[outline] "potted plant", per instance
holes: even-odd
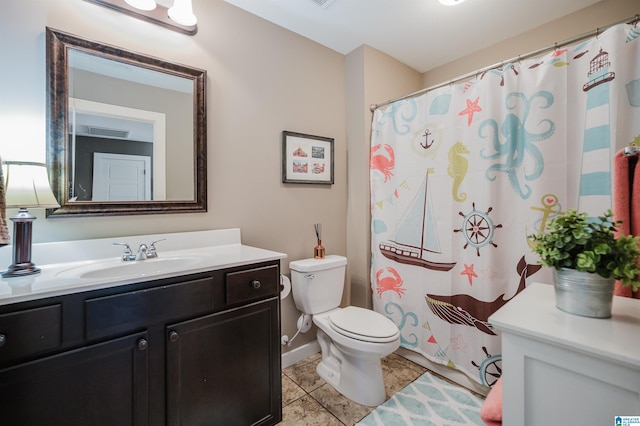
[[[569,209],[564,213],[552,219],[546,232],[530,236],[533,252],[540,256],[539,264],[554,268],[554,281],[557,307],[562,310],[579,315],[601,318],[611,317],[611,306],[615,281],[619,280],[624,286],[631,286],[634,291],[640,286],[640,270],[638,263],[640,257],[639,238],[626,235],[615,236],[618,228],[623,221],[613,221],[613,213],[609,209],[604,215],[597,218],[589,217],[585,212],[578,212],[574,209]]]

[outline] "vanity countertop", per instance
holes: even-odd
[[[0,283],[0,305],[4,305],[43,298],[128,284],[154,279],[159,279],[287,258],[286,254],[241,244],[240,229],[216,230],[120,237],[51,243],[34,244],[32,250],[32,261],[41,269],[41,273],[19,278],[1,278]],[[119,267],[126,268],[128,262],[119,261],[123,248],[119,246],[113,246],[113,242],[123,242],[129,244],[134,254],[141,243],[149,245],[154,240],[164,240],[157,243],[158,258],[141,261],[146,262],[145,267],[149,266],[143,274],[85,278],[73,273],[88,270],[97,263],[114,270]],[[11,246],[0,248],[0,261],[7,266],[11,263]],[[153,264],[164,265],[167,259],[186,259],[190,261],[172,263],[170,268],[164,267],[154,271]]]

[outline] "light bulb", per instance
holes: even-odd
[[[133,7],[137,9],[148,11],[153,10],[156,8],[156,4],[155,0],[125,0],[126,3]]]
[[[197,19],[192,10],[192,4],[191,0],[175,0],[172,7],[168,9],[168,14],[171,19],[175,22],[181,25],[188,26],[192,26],[197,23]]]

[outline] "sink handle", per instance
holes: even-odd
[[[147,258],[154,258],[158,257],[155,245],[158,242],[166,240],[166,238],[162,238],[164,239],[159,239],[152,242],[151,243],[148,248],[147,253]]]
[[[122,253],[121,260],[124,261],[128,261],[135,260],[135,257],[132,252],[129,245],[127,243],[115,242],[111,244],[114,245],[119,245],[124,246],[123,255]]]

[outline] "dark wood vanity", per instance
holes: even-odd
[[[281,420],[281,391],[279,259],[246,265],[20,302],[0,306],[0,424],[10,426],[76,425],[81,426],[172,425],[273,425]]]

